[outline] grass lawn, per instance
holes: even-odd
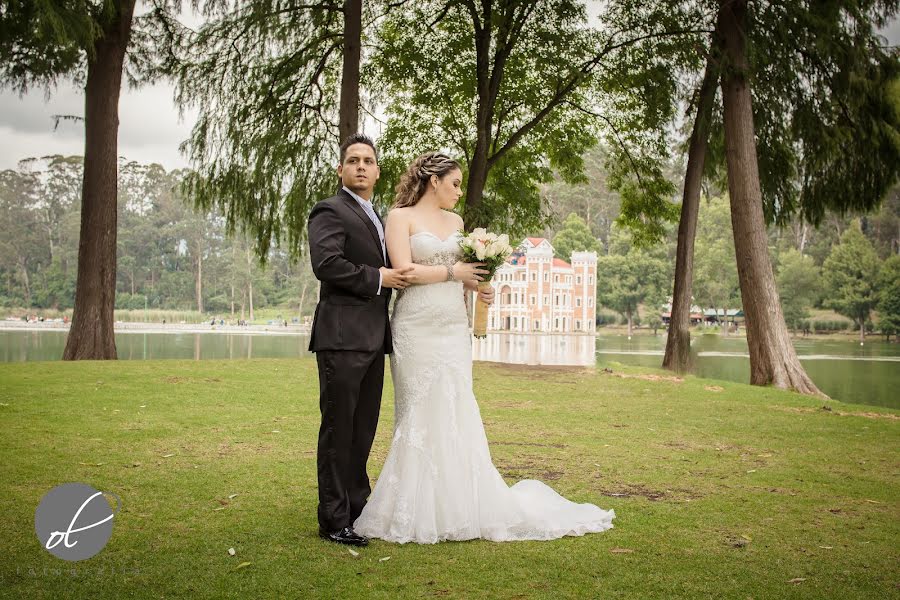
[[[616,509],[615,529],[602,533],[547,542],[496,543],[479,541],[422,546],[374,541],[357,555],[317,538],[315,456],[319,420],[315,360],[61,362],[0,364],[0,548],[0,596],[10,598],[420,598],[867,598],[900,598],[900,412],[866,406],[821,401],[786,392],[689,377],[681,380],[651,369],[616,367],[613,372],[476,364],[476,388],[495,464],[510,484],[522,478],[540,478],[571,499]],[[63,482],[81,482],[118,495],[123,503],[107,548],[89,560],[69,564],[43,550],[34,533],[34,511],[45,492]],[[393,422],[392,389],[388,378],[378,434],[369,469],[375,477],[386,456]]]

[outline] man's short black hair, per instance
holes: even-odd
[[[378,153],[376,148],[372,139],[366,135],[361,133],[354,133],[347,137],[340,146],[340,163],[343,164],[345,159],[347,147],[356,144],[365,144],[371,147],[375,154],[376,164],[378,161]]]

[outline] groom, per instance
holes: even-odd
[[[384,373],[384,355],[392,351],[388,312],[391,289],[407,288],[406,270],[390,269],[385,246],[383,224],[371,206],[372,191],[380,174],[374,142],[363,134],[352,134],[341,145],[337,173],[343,184],[337,195],[317,203],[311,211],[308,222],[308,234],[313,272],[321,283],[319,300],[314,317],[309,350],[316,353],[320,388],[320,407],[322,419],[319,433],[317,460],[319,498],[318,515],[320,536],[336,543],[365,546],[369,540],[353,532],[352,525],[361,512],[371,491],[366,466],[379,417]]]

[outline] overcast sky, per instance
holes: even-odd
[[[18,161],[26,158],[57,154],[84,154],[84,135],[82,122],[61,121],[55,131],[53,115],[83,115],[84,92],[62,81],[47,102],[43,90],[35,90],[22,97],[7,90],[0,91],[0,169],[16,168]],[[120,102],[119,155],[143,163],[158,162],[168,169],[189,166],[177,148],[189,135],[197,113],[187,113],[181,119],[174,104],[172,87],[166,83],[134,90],[123,89]],[[896,20],[883,33],[892,45],[900,44],[900,21]]]

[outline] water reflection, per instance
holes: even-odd
[[[839,400],[900,408],[900,344],[891,344],[872,339],[863,346],[854,341],[799,339],[793,342],[806,371],[820,389],[833,398]],[[474,360],[532,365],[608,366],[616,363],[657,368],[661,365],[666,336],[646,336],[604,335],[596,338],[584,335],[553,335],[492,333],[485,339],[472,341]],[[118,357],[126,360],[169,359],[229,359],[309,357],[307,335],[286,333],[271,334],[219,332],[116,333]],[[695,355],[695,374],[701,377],[742,382],[749,382],[749,363],[746,340],[741,337],[701,335],[693,337],[692,350]],[[65,344],[66,330],[0,331],[0,362],[60,360]]]
[[[473,360],[531,365],[555,365],[592,366],[596,363],[595,352],[595,336],[584,335],[498,334],[490,334],[484,339],[473,341]]]

